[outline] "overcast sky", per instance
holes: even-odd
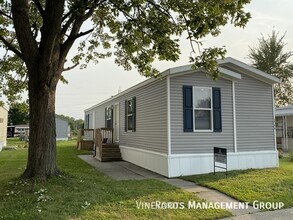
[[[112,58],[101,61],[98,65],[89,65],[87,69],[81,70],[77,68],[69,72],[64,73],[65,78],[70,82],[67,86],[61,83],[57,87],[56,108],[56,113],[71,116],[75,118],[83,118],[85,109],[102,101],[117,93],[119,89],[124,90],[146,79],[138,74],[136,70],[128,72],[115,64]],[[273,29],[277,31],[282,35],[286,32],[285,42],[287,42],[286,51],[293,51],[293,0],[252,0],[251,4],[246,7],[246,10],[250,12],[252,17],[245,29],[231,27],[231,26],[224,27],[220,36],[216,38],[210,38],[204,39],[205,46],[220,46],[225,45],[227,49],[227,55],[244,62],[249,63],[249,59],[247,59],[248,51],[248,46],[257,46],[258,40],[262,34],[266,37],[271,33]],[[188,58],[190,51],[189,43],[182,41],[182,55],[179,61],[175,63],[166,63],[168,62],[156,63],[155,66],[161,71],[173,67],[188,64]]]

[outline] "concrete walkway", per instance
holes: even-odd
[[[145,169],[125,161],[109,162],[101,162],[93,158],[92,155],[79,155],[79,159],[80,158],[92,166],[96,168],[105,174],[116,180],[130,180],[153,179],[158,179],[182,189],[187,191],[193,193],[200,198],[204,199],[209,202],[217,203],[221,203],[238,204],[238,201],[226,195],[215,190],[200,186],[196,185],[195,183],[176,178],[169,179]],[[228,206],[227,210],[233,214],[233,217],[226,218],[223,220],[260,220],[264,219],[269,220],[293,220],[293,208],[273,211],[267,211],[263,212],[250,206],[249,205],[246,209],[229,208]]]
[[[233,207],[228,207],[227,210],[231,212],[233,215],[237,216],[242,215],[259,212],[259,210],[254,208],[250,206],[244,209],[237,209],[233,208],[240,202],[224,194],[212,189],[205,187],[199,186],[192,182],[187,181],[180,179],[166,179],[165,182],[178,187],[187,191],[193,193],[200,198],[203,199],[207,200],[209,202],[218,203],[222,203],[237,204]]]
[[[166,178],[160,175],[140,167],[125,161],[105,162],[101,162],[96,159],[91,155],[79,155],[78,157],[80,158],[92,166],[96,168],[105,174],[113,179],[118,180],[132,180],[153,179],[162,179],[160,180],[166,179]]]

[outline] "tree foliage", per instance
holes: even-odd
[[[47,59],[52,59],[52,51],[51,46],[55,43],[55,49],[59,50],[59,56],[62,72],[79,65],[84,69],[89,61],[97,63],[102,59],[114,55],[116,63],[128,70],[134,67],[144,76],[158,76],[158,70],[152,67],[152,63],[155,59],[162,60],[175,61],[179,59],[180,52],[179,43],[180,36],[185,33],[191,46],[191,52],[190,61],[194,63],[195,67],[203,66],[217,77],[216,59],[225,56],[226,48],[204,48],[200,39],[210,34],[214,36],[220,35],[220,28],[230,22],[236,26],[244,27],[250,17],[249,13],[245,12],[243,8],[250,0],[227,0],[223,1],[189,0],[182,1],[172,0],[133,0],[129,1],[111,0],[69,0],[65,1],[25,0],[18,1],[0,0],[0,45],[2,58],[0,60],[0,90],[11,100],[15,99],[15,95],[27,88],[27,82],[28,78],[27,71],[30,56],[25,56],[26,48],[35,48],[35,53],[41,53],[42,48]],[[80,38],[78,51],[71,60],[67,62],[67,55],[74,42]],[[22,29],[24,34],[16,34],[14,21],[19,19],[27,20]],[[28,12],[20,16],[13,16],[12,9],[13,1],[15,5],[15,15],[20,14],[22,8]],[[52,27],[53,23],[55,27],[49,29],[57,29],[56,34],[51,30],[46,30],[47,26]],[[23,38],[25,46],[20,45],[19,38]],[[70,63],[70,67],[63,67],[64,62]],[[46,50],[47,43],[51,44],[50,51]],[[59,9],[58,16],[50,16]],[[50,3],[56,7],[49,8]],[[61,80],[64,78],[60,75]]]
[[[29,123],[29,112],[28,103],[26,102],[19,102],[11,104],[9,109],[8,116],[8,124],[11,125],[25,124]]]
[[[249,53],[249,57],[255,67],[267,73],[277,77],[280,79],[280,83],[274,85],[275,93],[275,102],[276,106],[282,106],[290,104],[293,104],[293,88],[292,84],[290,80],[293,76],[293,64],[288,59],[293,55],[293,51],[286,52],[284,50],[285,45],[284,40],[285,34],[279,37],[277,32],[272,30],[272,34],[268,36],[268,38],[263,37],[259,39],[259,46],[252,48],[250,47]]]
[[[29,177],[39,176],[45,178],[58,174],[56,162],[55,101],[55,95],[58,82],[64,80],[62,73],[78,66],[84,68],[91,61],[98,64],[99,60],[112,56],[116,57],[114,62],[128,70],[135,67],[141,75],[149,77],[156,77],[160,74],[151,64],[156,60],[175,61],[179,59],[180,51],[179,42],[181,35],[186,35],[191,47],[190,61],[197,67],[203,67],[212,74],[215,79],[218,75],[216,59],[224,57],[226,50],[222,48],[205,48],[200,39],[208,35],[218,36],[222,27],[229,22],[237,27],[244,27],[250,18],[250,14],[244,11],[244,6],[251,0],[225,0],[221,1],[207,0],[112,0],[0,0],[0,64],[0,89],[9,99],[14,100],[16,94],[28,88],[31,132],[30,131],[28,163],[24,176]],[[79,43],[75,55],[71,57],[68,52],[75,47],[75,43]]]

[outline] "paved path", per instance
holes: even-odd
[[[78,157],[99,170],[110,177],[116,180],[131,180],[152,179],[166,179],[166,178],[160,175],[140,167],[125,161],[105,162],[101,162],[96,159],[91,155],[79,155]]]
[[[79,155],[79,159],[80,158],[86,162],[99,170],[112,178],[116,180],[130,180],[153,179],[158,179],[182,189],[187,191],[193,193],[200,198],[205,199],[206,201],[215,203],[216,202],[238,203],[238,201],[226,195],[215,190],[200,186],[196,185],[195,183],[176,178],[169,179],[145,169],[125,161],[109,162],[101,162],[93,158],[92,155]],[[225,220],[289,220],[293,220],[293,208],[273,211],[267,211],[263,212],[250,206],[246,209],[234,209],[230,208],[226,209],[231,212],[234,216],[228,218],[222,219]]]
[[[240,203],[236,200],[226,195],[215,190],[210,189],[206,187],[199,186],[192,182],[187,181],[180,179],[168,179],[164,181],[175,186],[176,186],[189,192],[193,193],[200,198],[207,200],[208,202],[219,203],[226,203],[233,204],[230,209],[228,206],[227,210],[231,212],[233,215],[237,216],[252,213],[259,212],[259,210],[254,208],[250,206],[246,207],[243,209],[234,208],[235,206],[239,204]]]

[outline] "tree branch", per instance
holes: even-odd
[[[8,49],[9,50],[15,53],[20,59],[24,60],[22,53],[18,50],[9,42],[2,36],[0,34],[0,39]]]
[[[172,19],[172,20],[175,24],[176,22],[173,17],[170,13],[170,12],[165,9],[159,5],[157,4],[152,0],[147,0],[145,1],[152,5],[153,5],[155,9],[164,14],[171,19]]]
[[[91,33],[94,29],[91,29],[85,32],[80,32],[79,34],[79,31],[82,25],[85,21],[91,17],[94,12],[95,7],[93,6],[85,15],[77,17],[74,22],[72,27],[71,32],[69,36],[66,41],[62,44],[61,43],[60,61],[63,60],[63,63],[71,47],[76,39],[87,34]],[[61,61],[60,64],[62,63]]]
[[[76,39],[86,35],[94,31],[94,28],[93,28],[91,29],[90,29],[84,32],[81,32],[77,34],[74,36],[71,37],[75,40],[76,40]]]
[[[63,11],[64,11],[65,0],[52,1],[46,0],[46,7],[44,13],[43,25],[41,29],[42,37],[41,37],[39,49],[44,62],[50,62],[51,59],[53,55],[54,50],[56,46],[60,44],[60,35]]]
[[[43,18],[44,16],[44,10],[40,2],[38,1],[40,0],[33,0],[33,1],[38,9],[38,10],[40,13]]]
[[[72,14],[71,16],[63,26],[61,30],[61,39],[63,39],[70,26],[71,25],[73,24],[76,18],[76,16]]]
[[[11,16],[7,14],[1,10],[0,11],[0,15],[2,15],[10,19],[11,20],[13,20],[12,16]]]
[[[63,73],[64,71],[68,71],[72,69],[73,69],[79,65],[79,63],[78,63],[74,64],[74,65],[63,69]]]
[[[116,7],[122,14],[123,12],[123,15],[131,21],[135,23],[136,24],[137,24],[137,28],[144,34],[148,36],[152,39],[152,37],[140,26],[142,25],[139,25],[136,21],[136,19],[131,15],[123,9],[120,7],[114,2],[110,0],[109,2],[111,2],[115,8]]]
[[[36,42],[31,31],[31,27],[29,19],[29,8],[28,1],[26,0],[12,0],[12,8],[11,6],[12,11],[13,21],[16,34],[20,48],[21,52],[26,52],[22,54],[23,60],[24,60],[29,71],[33,69],[35,67],[37,60],[36,62],[36,58],[38,55],[38,47]]]

